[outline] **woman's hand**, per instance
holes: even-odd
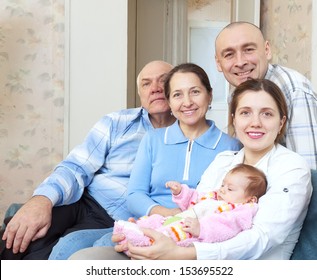
[[[128,250],[128,246],[127,242],[123,242],[119,244],[119,242],[123,241],[125,239],[125,235],[123,234],[113,234],[112,237],[112,242],[116,243],[118,244],[114,246],[114,250],[119,253],[123,252],[127,250]]]
[[[169,216],[173,216],[177,214],[182,212],[180,208],[168,208],[158,205],[152,208],[149,214],[149,215],[158,214],[165,217]]]
[[[196,251],[194,246],[188,247],[182,247],[178,246],[172,239],[168,237],[163,234],[151,229],[146,229],[142,228],[143,233],[154,241],[152,246],[145,247],[141,247],[133,246],[128,243],[128,251],[127,255],[133,259],[143,260],[144,259],[157,260],[184,259],[196,259]]]
[[[123,252],[128,250],[128,247],[127,242],[121,242],[125,240],[125,235],[121,233],[119,234],[113,234],[111,239],[113,243],[116,243],[115,247],[114,245],[114,250],[119,253]],[[131,217],[127,220],[132,223],[136,223],[136,222],[135,218]]]

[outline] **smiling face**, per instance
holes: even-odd
[[[163,113],[165,112],[169,112],[170,110],[169,106],[164,94],[164,79],[167,73],[172,69],[171,65],[162,61],[155,61],[146,65],[142,70],[139,75],[138,80],[138,92],[140,97],[141,105],[148,111],[150,115]]]
[[[195,73],[187,72],[178,72],[173,74],[169,84],[170,90],[169,100],[169,104],[173,114],[179,121],[180,126],[184,132],[190,127],[194,127],[198,128],[206,125],[206,120],[205,115],[207,111],[212,98],[210,93],[202,83],[199,77]]]
[[[236,24],[233,24],[221,31],[216,40],[216,62],[218,71],[223,72],[226,79],[230,84],[236,87],[241,83],[249,78],[257,79],[260,78],[264,78],[268,67],[268,60],[271,59],[271,50],[268,42],[264,40],[262,33],[257,27],[247,23],[240,23]]]
[[[245,155],[252,155],[252,159],[259,159],[270,150],[271,150],[275,143],[275,141],[283,126],[285,121],[285,117],[281,118],[279,110],[275,101],[270,94],[263,90],[258,91],[248,90],[241,94],[238,98],[237,106],[233,118],[233,124],[235,128],[237,138],[241,141],[245,149]]]

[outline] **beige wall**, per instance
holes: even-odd
[[[312,0],[275,1],[271,0],[269,1],[262,1],[261,10],[261,26],[266,39],[270,41],[273,55],[272,60],[273,63],[278,63],[297,70],[302,73],[310,79],[311,77],[311,60],[312,38]]]
[[[0,137],[0,221],[2,220],[4,211],[11,202],[23,202],[29,198],[35,188],[62,158],[63,149],[64,81],[64,0],[48,1],[29,0],[25,1],[19,1],[1,0],[0,5]]]
[[[65,81],[64,65],[65,61],[65,51],[64,33],[65,21],[64,14],[65,0],[47,1],[30,0],[26,1],[19,1],[1,0],[0,5],[0,144],[1,149],[0,158],[0,221],[6,208],[13,202],[24,202],[30,197],[34,189],[63,157]],[[274,54],[273,61],[292,67],[310,77],[311,73],[311,14],[312,0],[305,0],[279,1],[267,0],[262,2],[262,27],[266,36],[271,42]],[[111,28],[118,28],[115,24]]]

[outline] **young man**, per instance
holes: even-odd
[[[138,91],[142,107],[133,109],[127,109],[104,116],[91,130],[82,144],[74,148],[67,157],[58,165],[54,171],[35,191],[32,198],[16,213],[8,224],[2,237],[1,251],[1,259],[47,259],[53,247],[61,236],[71,232],[83,229],[92,229],[113,227],[113,219],[128,219],[130,215],[125,204],[126,189],[138,146],[144,134],[151,129],[170,125],[176,120],[170,113],[170,109],[164,95],[164,77],[172,69],[172,65],[162,61],[151,61],[141,70],[137,80]]]
[[[294,70],[278,65],[268,64],[271,57],[271,51],[269,42],[265,40],[261,31],[257,26],[247,22],[234,22],[226,26],[219,34],[216,39],[215,45],[216,53],[215,57],[217,65],[218,71],[223,72],[226,79],[234,88],[244,81],[250,78],[265,78],[271,80],[280,87],[284,94],[288,105],[289,115],[289,122],[285,136],[282,142],[283,145],[301,155],[305,158],[312,169],[317,169],[317,97],[310,82],[302,75]]]

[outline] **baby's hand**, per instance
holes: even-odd
[[[127,219],[129,220],[128,221],[132,223],[136,223],[136,222],[135,218],[131,217]]]
[[[182,188],[180,183],[175,181],[170,181],[166,182],[166,187],[171,189],[173,195],[178,195],[180,193]]]
[[[187,217],[184,222],[185,226],[183,228],[184,231],[189,233],[194,237],[199,237],[200,233],[200,224],[198,219],[196,218],[191,218]]]

